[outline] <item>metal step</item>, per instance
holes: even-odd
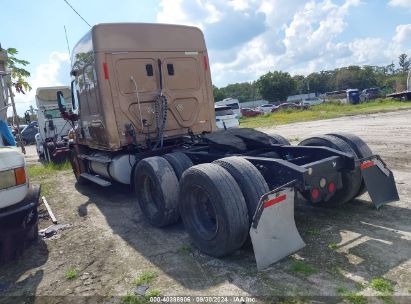
[[[112,185],[111,182],[108,181],[97,176],[87,173],[81,173],[80,176],[85,178],[101,186],[106,187]]]
[[[99,162],[104,163],[111,163],[112,161],[112,159],[108,157],[104,156],[91,156],[83,154],[77,155],[79,156],[77,157],[81,159],[86,159],[86,160]]]

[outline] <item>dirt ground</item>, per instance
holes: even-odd
[[[192,246],[181,222],[166,229],[155,229],[144,221],[133,193],[128,187],[117,185],[107,188],[91,185],[85,186],[77,185],[70,171],[59,172],[43,181],[47,185],[48,201],[60,223],[71,225],[50,238],[42,240],[27,250],[19,261],[0,268],[0,295],[83,296],[105,295],[104,301],[121,302],[124,295],[133,290],[133,280],[149,271],[157,274],[148,287],[164,296],[192,296],[191,301],[196,296],[249,296],[260,301],[281,301],[293,303],[287,296],[298,296],[302,302],[305,296],[322,296],[318,301],[329,302],[347,301],[354,303],[374,302],[379,303],[411,303],[411,111],[400,111],[391,113],[346,117],[337,119],[299,123],[272,128],[263,128],[264,132],[281,134],[295,143],[314,134],[322,134],[333,131],[343,131],[355,133],[364,139],[375,153],[380,154],[394,172],[401,200],[376,210],[371,203],[367,194],[337,209],[322,209],[309,206],[302,200],[297,202],[295,218],[297,227],[307,246],[292,256],[284,259],[263,272],[257,272],[252,248],[247,246],[229,257],[218,259],[204,255]],[[386,278],[394,290],[381,291],[370,283],[379,278]],[[75,269],[78,275],[71,280],[66,277],[69,269]],[[50,219],[42,218],[41,229],[51,224]],[[234,302],[236,298],[229,298],[227,302]],[[225,298],[213,298],[217,302]],[[57,298],[47,297],[51,301]]]

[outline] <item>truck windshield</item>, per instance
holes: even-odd
[[[59,110],[60,109],[52,109],[50,110],[45,110],[44,112],[44,116],[48,119],[61,118],[61,114]]]

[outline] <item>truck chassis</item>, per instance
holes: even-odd
[[[127,152],[130,158],[131,174],[130,184],[135,188],[137,201],[146,219],[155,227],[163,227],[175,222],[181,217],[194,244],[203,252],[218,257],[229,255],[242,246],[250,234],[258,267],[262,269],[304,246],[294,222],[294,200],[298,191],[312,205],[331,207],[339,206],[368,191],[376,207],[399,199],[393,175],[378,155],[374,155],[365,143],[354,134],[336,133],[306,139],[297,146],[293,146],[284,138],[278,135],[271,136],[252,129],[230,129],[196,136],[189,135],[181,142],[166,142],[162,149],[154,150]],[[71,148],[71,161],[77,181],[81,183],[92,181],[104,186],[110,186],[110,163],[114,158],[108,155],[95,154],[91,149],[74,144]],[[102,175],[92,171],[95,163],[106,163],[107,173]]]

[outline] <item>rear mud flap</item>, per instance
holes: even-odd
[[[368,192],[370,197],[377,209],[383,205],[390,202],[398,201],[399,197],[394,178],[393,173],[388,169],[386,165],[381,159],[378,155],[375,155],[362,160],[361,161],[360,166],[363,178]]]
[[[250,233],[258,270],[261,270],[306,246],[296,227],[294,217],[294,202],[295,192],[293,187],[281,187],[266,194],[261,198],[251,226]]]

